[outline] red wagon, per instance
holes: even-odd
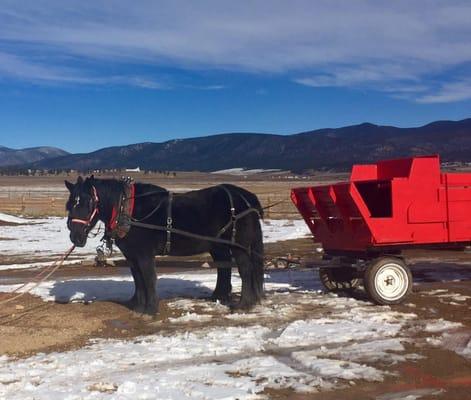
[[[439,156],[429,156],[383,161],[369,165],[353,165],[350,181],[322,186],[296,188],[292,190],[291,198],[312,232],[315,240],[322,243],[326,259],[332,260],[328,268],[320,268],[320,277],[326,288],[331,290],[355,288],[359,283],[359,279],[363,279],[364,286],[370,298],[378,304],[395,304],[401,302],[412,290],[412,280],[410,271],[401,255],[402,250],[415,247],[440,248],[463,246],[471,244],[471,173],[441,173]]]

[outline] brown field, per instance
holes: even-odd
[[[315,176],[298,176],[286,173],[278,174],[259,174],[247,177],[193,172],[178,172],[176,176],[171,175],[134,173],[130,175],[137,181],[155,184],[176,191],[189,191],[223,183],[233,183],[256,193],[264,207],[268,205],[282,201],[282,203],[266,210],[266,218],[299,218],[299,215],[289,199],[290,189],[294,187],[325,183],[344,179],[348,176],[344,174],[326,174]],[[41,176],[37,177],[19,176],[0,176],[0,212],[36,217],[41,216],[65,216],[65,211],[64,207],[68,194],[64,184],[64,179],[76,181],[77,175],[60,175],[58,176]],[[111,177],[120,178],[118,176],[96,174],[96,177]]]

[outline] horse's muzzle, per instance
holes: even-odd
[[[71,232],[70,235],[70,239],[73,244],[77,247],[84,247],[87,241],[87,235],[82,234],[74,232]]]

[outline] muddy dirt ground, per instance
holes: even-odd
[[[465,252],[415,251],[407,254],[414,276],[415,285],[413,293],[405,303],[392,308],[402,312],[413,312],[423,319],[444,319],[463,324],[462,328],[441,347],[417,346],[413,343],[407,344],[418,354],[425,357],[392,366],[393,374],[380,383],[357,382],[345,389],[306,395],[298,394],[288,390],[270,390],[266,393],[273,399],[375,399],[383,393],[397,392],[418,393],[426,387],[428,391],[420,399],[471,399],[471,361],[455,353],[456,347],[465,345],[471,336],[471,255]],[[92,338],[132,338],[137,336],[156,333],[167,334],[174,332],[190,330],[200,326],[201,322],[191,321],[185,324],[175,324],[171,322],[182,312],[168,306],[169,298],[161,300],[158,315],[154,317],[142,316],[128,309],[125,303],[110,302],[74,303],[62,304],[44,301],[37,297],[26,295],[15,301],[2,305],[0,312],[0,354],[21,358],[40,352],[62,351],[82,347]],[[286,255],[288,251],[310,260],[308,267],[316,265],[316,256],[310,239],[292,240],[266,245],[267,258]],[[98,268],[91,266],[69,266],[57,272],[56,278],[107,276],[129,274],[124,262],[118,262],[116,267]],[[157,271],[166,273],[194,268],[205,260],[204,256],[190,260],[161,260]],[[0,280],[16,283],[30,279],[34,270],[0,271]],[[314,312],[307,304],[299,309],[297,318],[308,317]],[[458,304],[446,297],[446,293],[468,296]],[[358,289],[353,297],[366,300],[364,292]],[[236,323],[216,320],[209,322],[215,325]],[[12,295],[1,293],[0,302]],[[297,293],[292,293],[289,301],[296,301]],[[428,335],[418,332],[417,340]],[[267,292],[267,298],[274,294]],[[436,393],[429,391],[436,388]]]

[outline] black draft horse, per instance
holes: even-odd
[[[155,185],[134,182],[132,193],[132,221],[165,227],[171,222],[173,228],[201,235],[231,240],[234,233],[236,242],[240,247],[197,239],[174,233],[169,237],[166,231],[158,231],[132,225],[123,238],[116,238],[115,242],[129,263],[135,285],[135,292],[129,303],[131,308],[140,313],[153,314],[157,313],[155,257],[169,250],[168,254],[174,256],[186,256],[209,252],[215,262],[231,262],[233,259],[238,267],[242,282],[240,301],[231,307],[248,310],[263,298],[263,239],[260,222],[263,217],[263,210],[256,195],[235,185],[225,184],[188,192],[171,194],[165,189]],[[71,242],[80,247],[85,246],[89,232],[100,219],[109,228],[121,198],[125,198],[127,183],[116,179],[97,179],[92,176],[84,180],[80,176],[75,184],[65,181],[66,186],[71,194],[66,205]],[[217,283],[211,298],[228,304],[231,296],[231,268],[217,268]],[[231,201],[236,215],[253,207],[257,212],[247,212],[236,222],[236,230],[233,232],[231,221]],[[168,221],[170,205],[171,221]],[[170,249],[166,248],[170,240]]]

